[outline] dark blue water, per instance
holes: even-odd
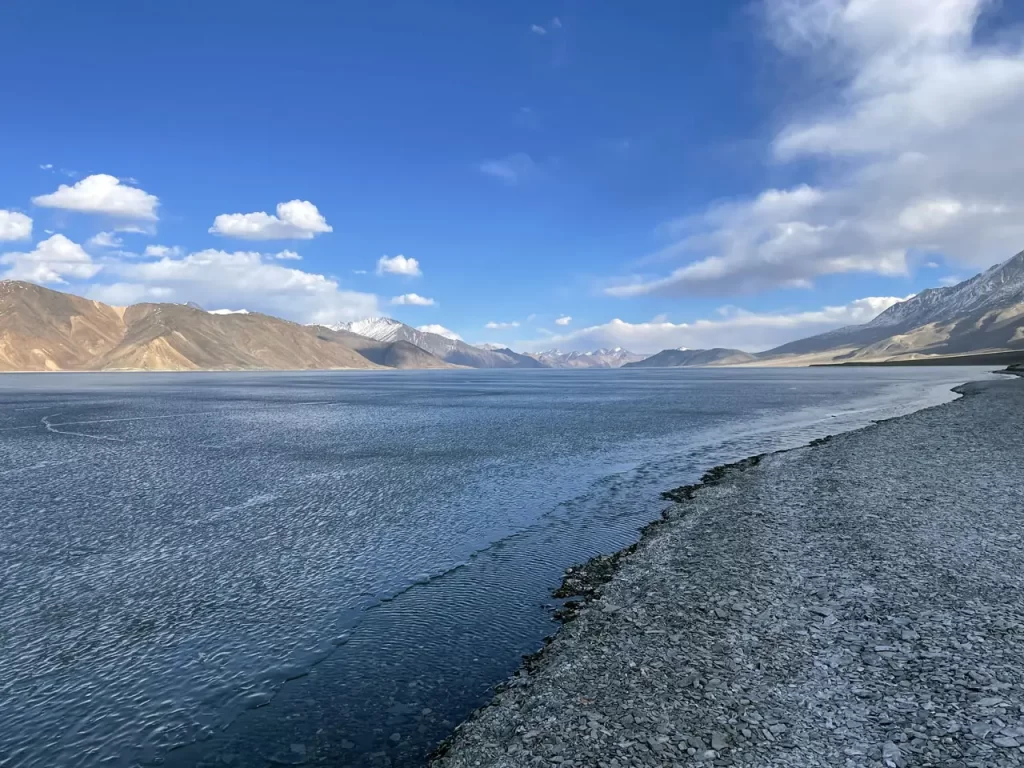
[[[548,596],[566,566],[624,546],[661,510],[658,491],[692,480],[708,467],[949,400],[951,387],[980,373],[947,369],[680,370],[345,373],[4,375],[0,384],[0,765],[415,765],[553,630]]]

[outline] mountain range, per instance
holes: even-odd
[[[643,360],[645,356],[632,353],[619,347],[609,349],[602,349],[586,352],[573,352],[563,353],[557,350],[552,350],[530,355],[547,367],[568,369],[585,368],[618,368],[630,363]]]
[[[449,364],[477,368],[542,368],[544,364],[526,355],[520,354],[506,348],[485,348],[473,346],[463,341],[438,334],[419,330],[391,318],[368,318],[362,320],[337,324],[329,327],[333,331],[350,333],[388,343],[403,341],[414,345]]]
[[[798,364],[840,362],[891,362],[993,352],[1024,351],[1024,251],[968,280],[953,286],[926,290],[891,307],[866,324],[851,326],[786,344],[758,355],[759,361],[775,364]]]
[[[864,325],[850,326],[793,342],[756,355],[733,349],[687,350],[672,348],[646,358],[619,348],[563,353],[556,350],[528,355],[492,345],[479,347],[440,334],[419,330],[389,318],[374,318],[329,326],[299,324],[256,312],[219,310],[209,312],[193,304],[144,303],[121,308],[19,281],[0,281],[0,370],[37,371],[88,370],[183,370],[451,368],[585,368],[656,367],[926,362],[1004,353],[1024,355],[1024,252],[955,286],[926,290],[893,306]]]
[[[668,349],[646,358],[626,364],[622,367],[631,368],[678,367],[701,367],[737,365],[756,362],[758,357],[736,349],[714,348],[693,350],[689,349]]]
[[[0,370],[45,371],[98,370],[199,370],[379,368],[446,368],[452,366],[407,342],[386,343],[320,328],[301,325],[259,313],[212,314],[190,305],[148,303],[119,308],[19,281],[0,281]]]

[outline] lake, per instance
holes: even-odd
[[[890,368],[885,369],[728,369],[137,374],[18,374],[0,376],[0,764],[7,766],[421,765],[427,753],[555,630],[550,594],[567,566],[628,545],[663,506],[658,492],[694,480],[709,467],[951,400],[951,386],[983,375],[982,369]]]

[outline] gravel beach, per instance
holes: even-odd
[[[1008,379],[964,386],[965,397],[952,403],[728,470],[669,508],[664,524],[652,526],[635,550],[621,557],[610,581],[598,586],[543,652],[530,660],[489,705],[456,731],[435,758],[434,768],[473,766],[632,766],[665,765],[763,766],[1024,766],[1024,381]],[[577,591],[587,591],[587,571],[567,577]],[[590,577],[612,569],[609,560],[589,564]]]

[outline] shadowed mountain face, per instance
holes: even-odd
[[[272,369],[281,370],[399,367],[427,368],[448,367],[443,361],[410,345],[385,344],[316,326],[304,326],[260,313],[213,314],[192,306],[173,304],[140,304],[121,309],[20,281],[4,281],[0,283],[0,370],[38,371],[139,369],[144,370],[227,370]]]
[[[334,330],[352,333],[386,342],[406,341],[451,364],[476,368],[542,368],[547,367],[544,363],[506,348],[496,349],[475,347],[463,341],[433,333],[422,331],[390,318],[368,318],[363,320],[331,326]]]
[[[979,352],[1024,350],[1024,251],[1009,260],[955,286],[926,290],[908,300],[895,305],[867,324],[848,327],[786,344],[762,354],[761,359],[818,354],[822,361],[877,361],[907,359],[933,355],[960,355]]]
[[[694,350],[668,349],[642,360],[625,364],[623,368],[692,367],[737,365],[753,362],[758,358],[741,350],[731,349],[715,348],[704,350]]]

